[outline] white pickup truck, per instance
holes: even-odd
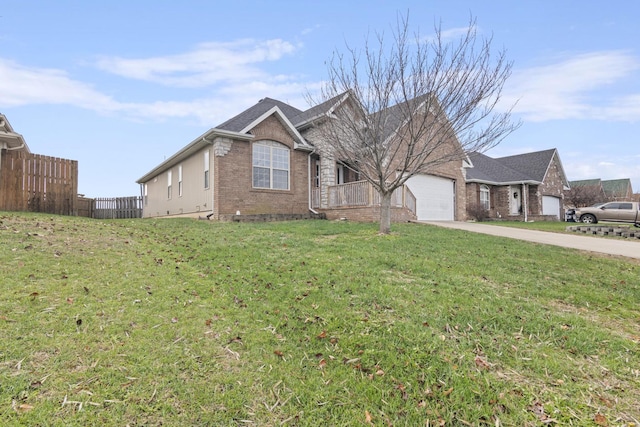
[[[596,205],[589,207],[579,208],[575,210],[575,217],[578,221],[589,224],[594,224],[600,221],[621,222],[626,222],[633,223],[637,226],[640,226],[640,210],[638,202],[630,202],[624,201],[622,202],[612,202]]]

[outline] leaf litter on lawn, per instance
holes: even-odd
[[[638,355],[633,326],[618,334],[619,325],[638,324],[639,266],[619,260],[583,256],[570,251],[408,224],[396,225],[392,236],[379,236],[374,225],[317,221],[258,224],[213,223],[186,219],[101,221],[33,214],[1,214],[0,272],[7,283],[0,301],[1,331],[0,400],[19,409],[0,414],[3,424],[41,424],[88,425],[97,417],[107,424],[185,425],[202,424],[311,425],[348,423],[459,425],[538,425],[545,422],[629,425],[638,419]]]

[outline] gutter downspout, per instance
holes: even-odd
[[[144,206],[145,202],[144,185],[146,184],[140,183],[139,185],[141,200],[141,206],[142,210],[141,214],[141,218],[144,218]]]
[[[209,186],[210,198],[211,206],[210,213],[206,215],[206,219],[209,220],[214,216],[214,187],[213,183],[214,183],[213,175],[214,175],[211,164],[211,160],[212,154],[210,150],[213,147],[214,141],[208,140],[204,135],[201,140],[207,144],[208,144],[207,149],[209,152],[208,156],[209,164],[207,165],[209,172]],[[215,157],[215,153],[213,153],[213,157]]]
[[[20,146],[9,148],[4,142],[2,146],[0,146],[0,166],[1,164],[1,160],[2,156],[1,151],[4,150],[10,151],[14,151],[22,149],[26,146],[25,142],[22,142]]]
[[[313,187],[312,186],[311,163],[311,157],[315,152],[315,147],[308,155],[308,210],[314,214],[316,215],[320,214],[317,211],[312,208],[312,196],[313,198],[312,191]]]

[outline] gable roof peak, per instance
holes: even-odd
[[[307,127],[312,124],[313,121],[330,114],[351,96],[351,91],[345,91],[326,100],[300,113],[298,116],[294,117],[292,121],[298,129]]]
[[[281,113],[289,120],[301,113],[302,111],[292,106],[281,101],[266,97],[261,99],[255,104],[230,119],[215,127],[217,129],[235,132],[240,132],[253,122],[275,106],[277,106]]]
[[[570,186],[563,168],[556,148],[515,155],[496,158],[494,159],[479,153],[471,153],[470,156],[475,166],[467,172],[468,181],[481,181],[495,183],[511,183],[519,181],[535,183],[542,183],[545,178],[554,158],[556,159],[562,175],[564,184]]]

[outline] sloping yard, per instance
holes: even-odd
[[[156,426],[212,425],[301,426],[336,425],[480,425],[503,426],[574,425],[638,425],[640,418],[640,265],[636,262],[581,254],[576,251],[416,224],[395,225],[390,236],[378,236],[376,224],[314,221],[251,224],[219,223],[183,219],[102,221],[49,215],[0,213],[0,343],[0,425],[48,425],[71,426],[105,425]]]

